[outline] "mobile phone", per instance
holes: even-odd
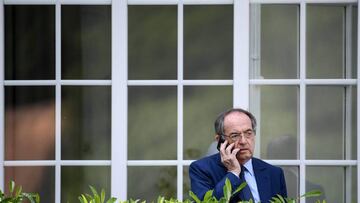
[[[220,151],[220,148],[221,144],[225,142],[225,140],[223,136],[221,135],[220,134],[217,146],[218,151]]]

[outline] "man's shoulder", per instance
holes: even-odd
[[[282,169],[280,167],[276,166],[273,165],[258,158],[253,157],[252,159],[253,165],[254,168],[265,169],[267,169],[273,171],[282,171]]]
[[[195,167],[208,166],[215,165],[221,163],[221,160],[220,155],[221,154],[217,153],[215,154],[201,158],[195,161],[190,164],[190,167]]]

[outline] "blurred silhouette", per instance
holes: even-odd
[[[276,138],[269,142],[267,149],[267,159],[286,160],[294,160],[298,159],[298,144],[296,137],[289,135],[284,135]],[[299,171],[297,166],[293,167],[291,166],[289,167],[282,167],[285,177],[287,185],[288,195],[290,197],[295,197],[299,196]],[[307,202],[313,202],[318,199],[322,200],[325,199],[325,192],[322,186],[306,180],[306,187],[305,189],[307,192],[313,190],[318,190],[322,192],[322,195],[319,197],[307,198]]]

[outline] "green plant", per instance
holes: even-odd
[[[312,190],[314,191],[310,191],[301,196],[294,199],[295,198],[283,198],[282,196],[278,195],[272,198],[271,203],[294,203],[298,202],[301,198],[314,197],[320,196],[322,194],[321,192],[317,190]],[[325,200],[321,201],[322,200],[317,200],[316,203],[326,203],[326,201]]]
[[[103,188],[101,191],[100,196],[94,187],[90,186],[89,186],[93,194],[93,196],[92,196],[89,194],[81,194],[78,198],[81,203],[105,203],[105,191]],[[110,197],[107,201],[106,199],[106,203],[115,203],[117,199],[113,197]]]
[[[22,190],[22,186],[15,186],[15,182],[14,181],[10,181],[9,186],[9,192],[8,196],[2,191],[0,189],[0,203],[21,203],[25,201],[26,199],[30,201],[32,203],[39,203],[40,201],[40,196],[36,193],[31,193],[23,192]]]
[[[223,188],[223,192],[224,196],[218,199],[213,195],[213,190],[208,190],[204,196],[203,200],[200,200],[191,190],[189,193],[192,200],[188,199],[181,201],[173,198],[167,199],[162,196],[158,196],[156,203],[229,203],[232,196],[242,190],[246,185],[246,183],[243,183],[237,188],[233,191],[232,185],[228,179],[226,179],[225,184]],[[89,186],[94,196],[87,194],[82,194],[78,197],[81,203],[104,203],[105,201],[105,192],[103,188],[99,197],[99,195],[94,187]],[[285,198],[280,195],[273,197],[270,203],[294,203],[298,202],[302,198],[313,197],[320,196],[322,192],[314,190],[306,193],[296,198]],[[146,203],[146,200],[141,200],[139,199],[135,200],[132,199],[124,201],[119,201],[119,203]],[[106,203],[115,203],[117,199],[112,197],[106,201]],[[252,199],[248,201],[242,201],[238,203],[254,203]],[[316,203],[326,203],[325,199],[324,201],[317,200]]]
[[[213,195],[213,190],[209,190],[205,195],[202,201],[191,191],[190,190],[190,195],[194,200],[197,203],[227,203],[229,202],[231,197],[236,193],[237,193],[243,189],[246,185],[246,183],[242,183],[233,193],[232,191],[232,187],[230,182],[227,178],[226,180],[223,189],[224,196],[222,197],[218,200]],[[298,202],[301,198],[312,197],[320,196],[322,192],[318,191],[314,190],[315,191],[310,191],[299,197],[294,199],[295,198],[285,198],[280,195],[277,195],[270,200],[270,203],[294,203]],[[242,201],[239,203],[253,203],[253,200],[250,199],[249,201]],[[319,199],[316,203],[326,203],[325,199],[321,202]]]

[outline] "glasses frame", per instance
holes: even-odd
[[[222,136],[225,140],[225,137],[228,138],[234,142],[235,142],[241,139],[241,138],[245,138],[247,140],[253,138],[255,134],[255,130],[253,129],[249,129],[238,133],[232,133],[229,135],[223,134],[219,135]]]

